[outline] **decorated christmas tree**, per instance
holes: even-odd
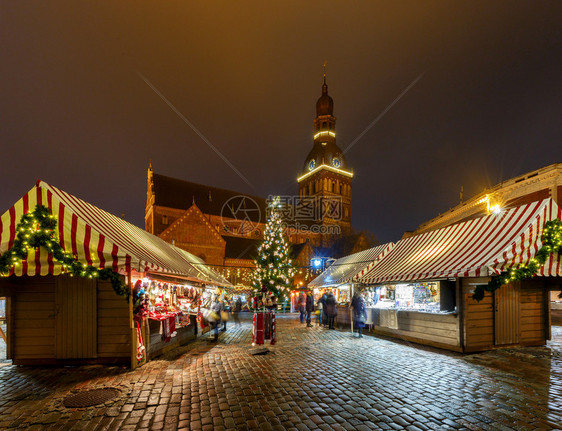
[[[271,200],[268,209],[268,217],[263,241],[258,250],[257,258],[255,261],[256,268],[253,274],[252,285],[256,294],[261,293],[264,287],[267,291],[271,292],[276,296],[278,300],[287,295],[296,271],[289,256],[289,246],[283,234],[283,228],[280,210],[281,210],[280,198],[275,198]]]

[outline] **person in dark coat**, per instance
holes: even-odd
[[[306,317],[307,327],[312,327],[311,322],[311,315],[314,310],[314,300],[312,296],[311,292],[307,292],[306,298],[306,302],[305,306],[306,310]]]
[[[324,310],[328,321],[328,325],[329,329],[334,329],[334,320],[337,315],[337,303],[334,294],[330,291],[326,297],[326,302]]]
[[[354,328],[357,328],[358,335],[359,339],[363,337],[362,333],[367,317],[366,305],[363,296],[356,292],[352,300],[351,305],[353,312],[353,322]]]
[[[301,292],[298,299],[297,306],[297,310],[299,311],[300,315],[300,320],[301,324],[304,323],[306,310],[306,297],[304,293],[305,292]]]
[[[324,326],[326,326],[327,322],[327,317],[325,311],[326,302],[327,294],[328,293],[324,292],[319,300],[319,308],[322,307],[322,310],[320,314],[320,323]]]

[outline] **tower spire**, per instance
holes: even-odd
[[[326,75],[327,61],[325,60],[323,64],[323,84],[326,85]]]

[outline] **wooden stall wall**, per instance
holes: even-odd
[[[493,294],[487,293],[481,301],[472,300],[473,289],[477,283],[486,284],[486,279],[462,278],[465,312],[464,330],[465,352],[471,352],[487,350],[512,345],[543,345],[549,337],[550,322],[549,313],[548,292],[545,279],[528,280],[521,282],[514,282],[507,286],[503,286]]]
[[[96,280],[80,277],[73,277],[61,276],[56,278],[55,289],[55,356],[57,360],[68,359],[88,359],[97,357],[97,297]]]
[[[520,343],[523,345],[542,345],[546,343],[546,340],[550,338],[550,320],[548,315],[549,305],[548,290],[546,290],[544,278],[535,280],[528,280],[520,282],[520,297],[521,301],[520,314]]]
[[[125,298],[116,294],[110,282],[98,280],[97,293],[97,333],[97,349],[100,362],[107,362],[130,363],[131,349],[131,323],[129,313],[129,303]]]
[[[49,276],[45,277],[25,277],[17,278],[13,277],[6,280],[15,294],[11,295],[11,302],[10,307],[11,317],[9,327],[10,356],[15,364],[39,364],[45,361],[51,363],[56,360],[55,347],[56,320],[55,293],[55,277]]]
[[[128,302],[122,297],[117,295],[109,282],[65,276],[32,276],[0,278],[0,294],[7,296],[8,326],[8,357],[17,365],[36,365],[78,363],[130,363],[131,335]]]
[[[511,283],[502,286],[493,293],[494,318],[494,345],[501,346],[519,344],[521,341],[521,310],[522,306],[521,302],[520,287],[520,283]]]
[[[387,310],[381,309],[379,317],[379,325],[375,325],[374,332],[378,334],[389,336],[421,344],[444,349],[456,351],[461,351],[459,326],[460,320],[457,314],[448,314],[426,313],[417,311],[395,310]]]
[[[462,286],[464,310],[464,352],[480,351],[490,349],[494,344],[494,316],[493,297],[490,293],[486,293],[485,297],[479,302],[471,298],[477,283],[487,284],[488,279],[462,278]]]
[[[410,336],[425,342],[424,344],[432,345],[438,347],[452,348],[455,350],[460,346],[459,339],[458,316],[453,314],[443,314],[423,313],[412,311],[400,311],[397,313],[398,321],[398,329],[406,333]]]

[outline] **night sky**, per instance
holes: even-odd
[[[0,183],[0,213],[6,210],[41,179],[143,227],[146,192],[146,170],[151,159],[156,173],[262,196],[297,193],[296,179],[312,146],[312,122],[322,83],[322,64],[327,61],[327,80],[335,105],[337,144],[344,150],[417,78],[421,77],[347,153],[347,162],[354,169],[353,200],[353,227],[370,230],[382,241],[398,240],[404,232],[458,203],[461,184],[467,198],[503,180],[562,160],[562,2],[470,1],[413,2],[303,1],[264,2],[168,1],[0,1]],[[144,77],[242,173],[250,184],[245,183],[140,77]]]

